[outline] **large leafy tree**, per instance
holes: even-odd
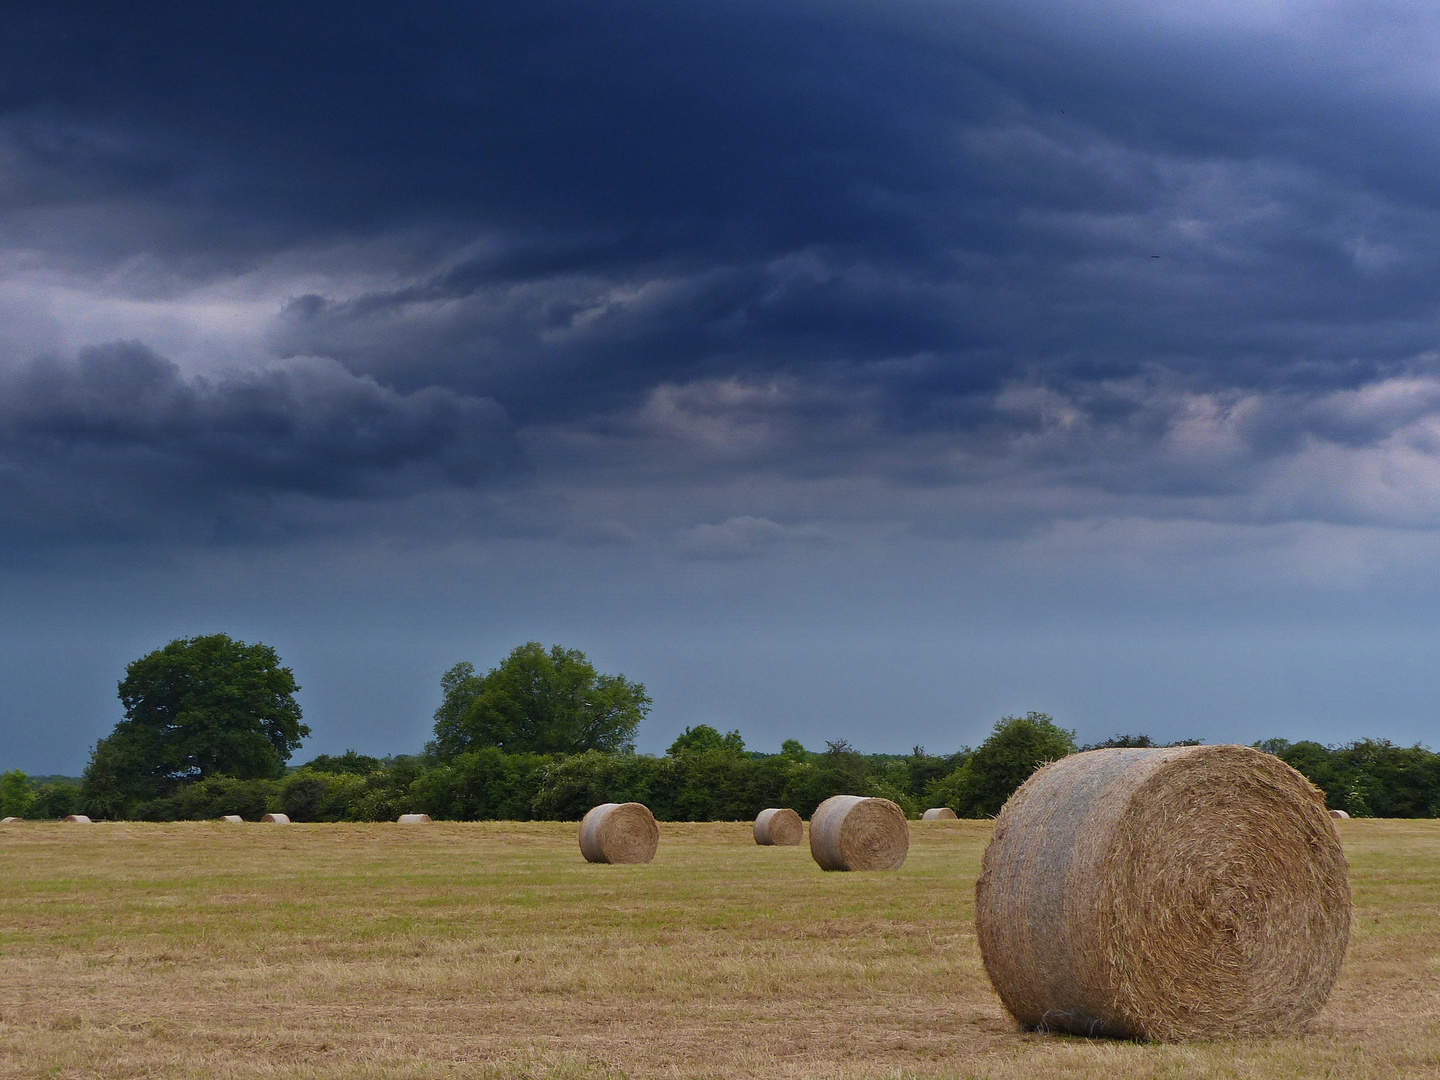
[[[496,667],[480,678],[469,663],[458,664],[442,677],[443,701],[435,716],[437,736],[430,750],[444,762],[470,750],[493,746],[507,753],[574,754],[590,751],[623,752],[633,750],[634,733],[652,704],[642,684],[629,681],[622,675],[599,674],[581,651],[555,645],[547,651],[539,642],[530,642],[516,648]]]
[[[310,729],[301,722],[301,710],[293,695],[300,689],[290,669],[282,666],[274,649],[261,643],[248,644],[221,634],[177,640],[131,663],[118,687],[125,714],[110,736],[97,744],[86,772],[86,793],[92,807],[114,814],[125,801],[162,795],[180,782],[221,775],[245,779],[276,778]]]
[[[24,817],[29,812],[34,801],[34,794],[29,777],[22,771],[17,769],[5,772],[0,778],[0,816]]]

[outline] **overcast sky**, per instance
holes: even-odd
[[[1271,736],[1440,742],[1440,8],[1429,2],[758,0],[518,0],[514,3],[86,4],[49,0],[0,8],[0,768],[75,773],[121,714],[114,690],[126,663],[173,638],[220,631],[274,645],[297,674],[313,752],[415,752],[428,736],[442,672],[460,659],[486,670],[524,640],[565,644],[649,687],[656,704],[638,743],[660,752],[686,724],[738,728],[753,749],[844,738],[870,752],[974,745],[1004,713],[1044,710],[1089,742],[1120,732],[1244,742]]]

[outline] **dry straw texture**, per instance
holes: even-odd
[[[755,842],[760,845],[771,846],[792,846],[802,844],[804,836],[804,824],[798,813],[791,808],[769,808],[761,811],[754,822],[753,831]]]
[[[810,826],[810,845],[812,856],[823,870],[898,870],[904,864],[909,847],[908,823],[901,808],[890,800],[839,794],[822,802],[812,816]]]
[[[976,887],[976,932],[987,973],[1007,1008],[1026,1027],[1157,1040],[1264,1035],[1293,1030],[1320,1011],[1335,983],[1350,934],[1350,898],[1345,857],[1318,790],[1279,759],[1240,745],[1157,749],[1113,749],[1072,755],[1033,774],[999,814]]]
[[[92,823],[88,816],[81,814],[73,814],[66,817],[64,821],[68,823],[82,823],[87,824]]]
[[[591,809],[581,823],[579,833],[580,848],[586,860],[593,863],[630,864],[650,862],[654,857],[659,843],[659,830],[651,811],[640,802],[602,804]]]
[[[226,823],[243,823],[244,819],[239,815],[235,815],[223,815],[219,820]]]
[[[432,819],[428,814],[418,813],[407,813],[399,816],[397,822],[401,824],[413,824],[430,823]]]
[[[261,823],[291,824],[288,814],[280,813],[267,813],[261,819]]]
[[[661,823],[663,857],[644,867],[596,867],[576,858],[576,822],[442,822],[407,830],[392,821],[249,829],[202,823],[115,823],[89,830],[40,821],[0,829],[0,1078],[90,1080],[795,1080],[1435,1080],[1439,1077],[1440,819],[1340,822],[1356,901],[1351,942],[1335,993],[1301,1035],[1169,1044],[1053,1037],[1018,1030],[985,976],[974,934],[972,889],[993,820],[914,828],[904,871],[885,874],[803,872],[809,849],[757,847],[751,822]]]
[[[922,821],[940,821],[957,820],[958,816],[953,810],[948,807],[936,807],[938,808],[927,809],[922,815]]]

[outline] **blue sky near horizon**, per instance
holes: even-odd
[[[1205,2],[1164,10],[1131,1],[751,0],[517,4],[351,5],[5,3],[0,53],[0,748],[0,766],[72,774],[119,716],[114,689],[128,661],[174,637],[218,631],[275,645],[300,681],[313,752],[412,752],[426,740],[441,672],[461,659],[486,669],[523,640],[564,643],[649,686],[656,701],[639,746],[658,752],[687,724],[737,728],[756,749],[842,737],[875,752],[976,744],[1003,713],[1044,710],[1089,742],[1120,732],[1245,742],[1272,736],[1434,742],[1440,604],[1440,12],[1419,2]]]

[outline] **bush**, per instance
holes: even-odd
[[[211,820],[227,815],[239,815],[247,820],[258,821],[267,811],[278,790],[279,784],[273,780],[259,779],[242,780],[229,777],[213,777],[181,787],[169,801],[173,806],[177,820]]]
[[[81,812],[81,789],[73,784],[42,784],[36,791],[30,810],[32,817],[39,819],[57,819]]]
[[[1040,766],[1075,752],[1074,732],[1059,728],[1047,714],[1031,712],[1024,717],[1005,717],[998,723],[989,738],[949,776],[932,784],[925,794],[925,802],[933,806],[948,805],[963,817],[990,817],[998,813],[1013,792]]]
[[[1384,740],[1366,739],[1331,748],[1309,740],[1295,743],[1274,739],[1255,744],[1258,749],[1277,755],[1324,791],[1328,807],[1347,811],[1353,817],[1440,817],[1440,756],[1420,745],[1401,747]]]
[[[508,820],[529,820],[535,816],[534,806],[546,770],[555,760],[552,756],[535,754],[508,755],[493,747],[460,753],[448,763],[420,772],[408,786],[409,797],[415,808],[436,818],[459,820],[493,819]]]
[[[281,781],[275,801],[281,811],[297,822],[364,820],[361,803],[381,785],[371,786],[370,778],[352,773],[322,773],[303,768]],[[373,798],[368,804],[373,808]]]
[[[557,761],[542,770],[539,787],[533,803],[533,816],[543,820],[579,820],[592,807],[601,803],[636,801],[649,805],[658,818],[667,819],[657,807],[656,793],[663,793],[673,782],[662,775],[676,764],[672,760],[632,754],[608,754],[593,750]]]

